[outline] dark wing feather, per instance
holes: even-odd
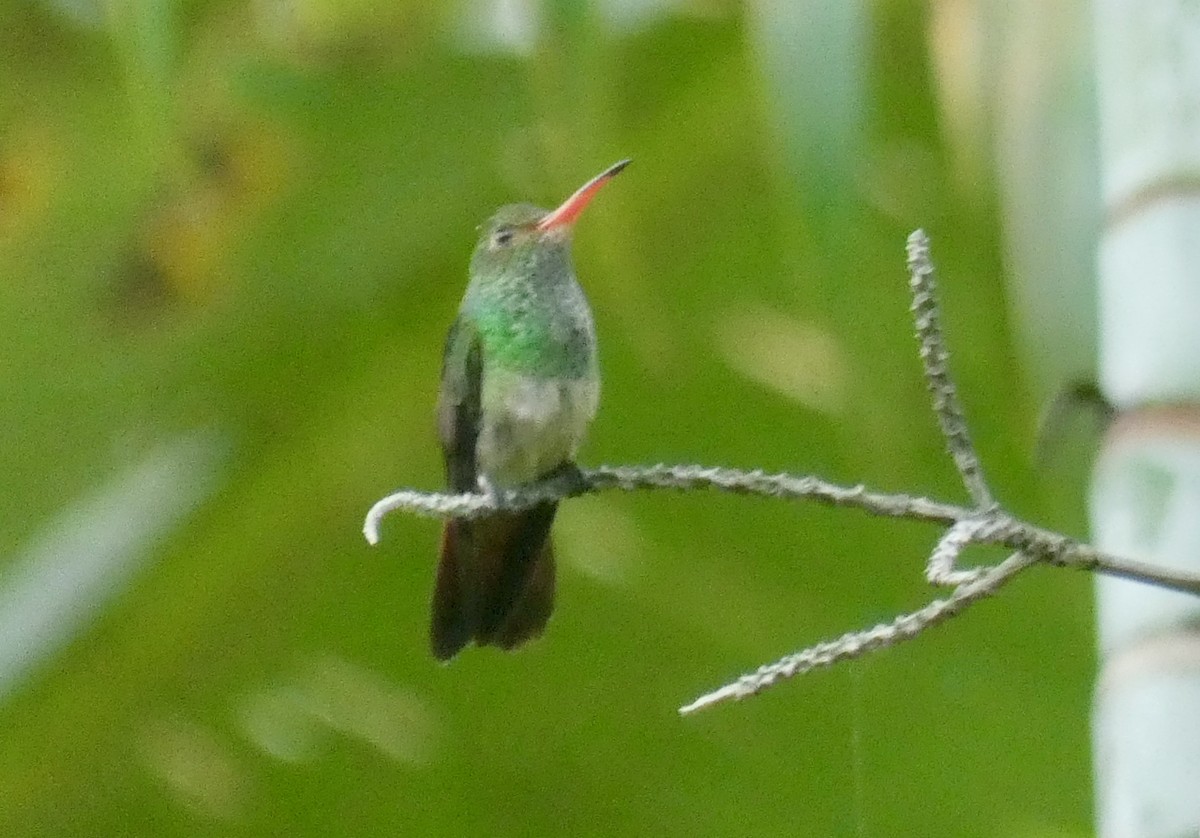
[[[464,596],[459,560],[462,537],[467,534],[462,531],[461,522],[449,520],[443,526],[442,541],[431,610],[430,643],[434,657],[441,662],[450,659],[468,643],[473,633],[473,626]]]
[[[451,328],[446,340],[438,405],[438,428],[448,484],[454,491],[467,492],[477,489],[476,441],[478,437],[481,411],[482,353],[478,334],[471,323],[460,315]],[[430,642],[434,656],[440,661],[451,658],[468,643],[473,635],[476,609],[473,605],[472,581],[476,574],[473,561],[475,534],[471,521],[449,518],[444,525],[431,611]]]
[[[442,378],[438,407],[438,427],[448,483],[453,490],[460,492],[475,491],[477,486],[476,445],[480,429],[482,374],[482,349],[477,330],[469,320],[460,315],[453,324],[447,337],[443,358]]]

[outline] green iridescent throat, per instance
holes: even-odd
[[[502,213],[492,220],[471,261],[471,278],[463,303],[463,314],[473,322],[482,340],[486,362],[533,377],[583,378],[593,373],[594,365],[594,328],[586,298],[576,280],[570,263],[569,238],[545,238],[535,233],[504,247],[495,246],[493,236],[510,220]],[[506,208],[517,220],[542,211],[522,205]]]

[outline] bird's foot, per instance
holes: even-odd
[[[562,487],[564,494],[568,496],[582,494],[588,487],[588,483],[581,470],[572,462],[565,462],[544,476],[543,481],[550,482]]]

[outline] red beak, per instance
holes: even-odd
[[[626,159],[615,164],[586,183],[560,205],[537,223],[536,229],[540,232],[569,228],[575,221],[594,196],[607,181],[621,172],[632,160]]]

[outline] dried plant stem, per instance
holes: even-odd
[[[424,517],[478,517],[497,510],[518,510],[548,500],[609,491],[667,490],[688,491],[707,489],[787,500],[808,501],[861,510],[874,516],[901,518],[943,524],[951,527],[931,556],[927,576],[933,584],[952,586],[977,578],[982,569],[957,569],[953,562],[966,546],[985,544],[1023,550],[1048,563],[1121,577],[1170,589],[1200,595],[1200,576],[1103,553],[1089,545],[1011,517],[999,510],[981,513],[971,508],[904,494],[869,491],[860,486],[843,487],[814,477],[691,465],[659,465],[649,466],[605,466],[581,471],[581,479],[551,480],[502,493],[497,499],[478,493],[450,494],[403,489],[378,501],[368,512],[363,529],[368,543],[379,543],[381,518],[392,512],[401,511]]]
[[[930,256],[929,240],[922,230],[918,230],[909,236],[907,243],[908,267],[910,275],[911,307],[925,379],[933,401],[933,407],[948,449],[970,496],[979,508],[995,506],[994,499],[984,477],[981,463],[973,444],[948,366],[949,354],[946,348],[940,324],[940,308],[937,301],[935,273]]]
[[[921,609],[901,616],[890,622],[866,630],[848,633],[831,641],[820,643],[761,667],[756,671],[701,697],[679,709],[680,714],[689,714],[727,700],[739,700],[758,693],[780,680],[893,645],[917,636],[925,630],[954,616],[973,602],[993,594],[1020,572],[1037,562],[1037,558],[1021,553],[1015,553],[1009,558],[957,587],[948,598],[933,601]]]
[[[685,715],[725,701],[752,696],[784,679],[911,639],[994,593],[1027,568],[1041,563],[1103,573],[1200,596],[1200,575],[1102,553],[1091,546],[1009,516],[994,499],[969,432],[948,367],[949,354],[944,344],[928,239],[919,229],[909,237],[907,247],[913,317],[925,376],[940,429],[972,504],[965,507],[905,494],[871,491],[862,486],[841,487],[816,477],[695,465],[607,466],[583,471],[581,476],[543,481],[493,497],[481,494],[445,494],[403,490],[381,499],[369,510],[362,530],[371,545],[379,541],[381,519],[397,510],[432,517],[475,517],[500,509],[520,509],[548,500],[608,490],[671,489],[689,491],[703,488],[787,500],[803,500],[859,509],[872,515],[913,519],[942,525],[947,528],[926,562],[926,577],[931,584],[953,588],[949,595],[883,624],[802,649],[704,695],[679,710]],[[1014,551],[1007,559],[993,566],[959,568],[957,559],[972,545],[999,545]]]

